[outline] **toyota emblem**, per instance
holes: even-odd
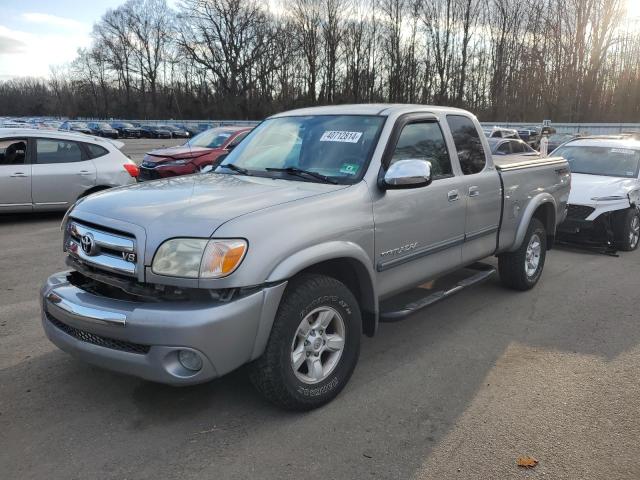
[[[81,245],[82,249],[86,254],[91,256],[95,254],[96,247],[94,239],[92,233],[87,233],[81,236]]]

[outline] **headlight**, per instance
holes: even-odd
[[[190,162],[188,161],[190,160],[174,160],[170,161],[164,162],[158,165],[159,166],[167,166],[184,165]]]
[[[237,269],[246,254],[247,242],[241,239],[218,239],[214,240],[183,238],[181,239],[172,239],[165,242],[160,246],[155,255],[152,264],[152,271],[157,274],[189,278],[220,278],[228,275]]]

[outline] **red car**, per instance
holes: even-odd
[[[196,173],[209,170],[216,165],[220,157],[232,149],[251,131],[252,127],[219,127],[207,130],[195,136],[184,145],[151,151],[146,154],[140,167],[139,181],[149,180]]]

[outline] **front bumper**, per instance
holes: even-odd
[[[260,356],[264,349],[286,282],[256,290],[228,302],[203,302],[183,301],[134,302],[94,295],[70,284],[67,278],[68,272],[61,272],[50,277],[41,289],[42,323],[46,335],[56,346],[78,358],[98,366],[153,381],[173,385],[185,385],[201,383],[227,373]],[[178,360],[178,350],[189,350],[198,354],[204,364],[197,373],[184,368]]]

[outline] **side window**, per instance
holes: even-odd
[[[452,175],[452,168],[450,159],[443,134],[437,122],[424,122],[420,123],[414,123],[404,126],[397,143],[390,163],[392,164],[398,160],[413,159],[420,159],[429,161],[432,165],[432,174],[434,178]]]
[[[89,159],[94,159],[108,154],[109,152],[108,150],[98,145],[87,143],[84,144],[88,151],[89,155]]]
[[[236,146],[246,137],[249,132],[248,131],[240,134],[236,137],[228,144],[226,148],[232,148]]]
[[[501,154],[507,155],[511,153],[511,147],[510,142],[504,142],[498,147],[497,152]]]
[[[24,164],[26,160],[26,155],[27,141],[24,139],[0,139],[0,165],[17,165]]]
[[[465,116],[459,115],[448,115],[447,121],[451,131],[456,148],[462,172],[466,175],[478,173],[484,169],[486,163],[485,152],[475,125],[471,119]]]
[[[513,153],[522,153],[525,151],[524,146],[521,142],[516,141],[512,141],[511,144]]]
[[[80,146],[77,142],[63,140],[45,139],[37,139],[36,156],[36,163],[41,164],[69,163],[74,162],[78,162],[84,160]]]

